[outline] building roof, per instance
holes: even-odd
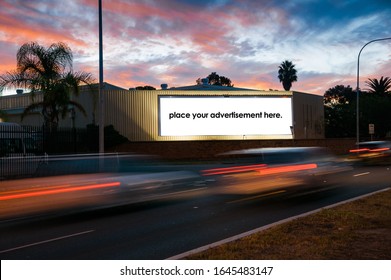
[[[16,89],[15,94],[11,94],[3,95],[0,94],[0,98],[12,96],[10,97],[21,96],[28,94],[31,94],[31,92],[24,92],[24,90],[20,89]],[[104,83],[104,88],[108,90],[125,90],[124,88],[105,82]],[[81,91],[84,90],[88,90],[92,87],[94,89],[100,88],[99,87],[99,83],[92,83],[94,84],[86,85],[80,85],[79,88]],[[34,93],[37,94],[41,94],[41,91],[38,91]]]
[[[207,78],[203,78],[199,84],[186,86],[176,87],[172,87],[168,89],[168,85],[166,84],[162,84],[161,86],[162,90],[180,90],[184,91],[188,90],[195,91],[246,91],[257,91],[254,89],[238,88],[231,86],[227,86],[215,85],[209,84],[209,79]]]
[[[186,86],[178,87],[173,87],[168,89],[171,90],[205,90],[216,91],[220,90],[227,91],[238,91],[242,90],[249,91],[257,91],[254,89],[250,89],[233,87],[225,86],[214,85],[206,84],[199,84],[195,85]]]
[[[126,89],[121,87],[105,82],[104,83],[104,89],[109,90],[124,90]],[[94,83],[90,85],[81,85],[79,86],[81,90],[83,89],[87,89],[88,91],[89,87],[91,87],[95,89],[95,88],[99,88],[100,84],[98,83]]]

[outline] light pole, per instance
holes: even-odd
[[[391,40],[391,37],[386,37],[388,38],[383,38],[372,40],[366,43],[360,50],[358,54],[357,65],[357,81],[356,96],[357,100],[356,105],[356,142],[357,147],[359,144],[359,66],[360,56],[363,49],[369,44],[374,42],[387,40]]]
[[[99,110],[100,114],[99,123],[99,153],[102,154],[104,153],[104,113],[105,115],[104,106],[104,92],[103,71],[103,55],[102,22],[102,0],[99,0]]]

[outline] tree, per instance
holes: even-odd
[[[149,85],[145,86],[138,86],[134,89],[139,90],[156,90],[156,88],[152,86],[148,86]]]
[[[72,65],[73,57],[71,49],[65,44],[60,42],[53,44],[46,48],[35,42],[31,42],[21,46],[17,53],[17,69],[13,71],[0,75],[0,88],[11,87],[22,87],[30,90],[32,94],[32,103],[23,111],[22,118],[30,112],[40,109],[44,120],[44,125],[51,130],[56,130],[60,117],[64,118],[72,108],[77,108],[85,115],[85,109],[78,103],[71,99],[72,94],[79,95],[79,85],[85,84],[90,85],[93,81],[91,73],[81,72],[73,72]],[[42,100],[35,102],[35,93],[42,92],[43,96]]]
[[[357,99],[356,92],[349,86],[338,85],[325,91],[324,98],[325,130],[326,137],[354,137],[356,134],[356,127]],[[360,116],[360,137],[363,139],[369,139],[368,124],[375,124],[375,133],[374,137],[378,139],[384,138],[391,129],[391,124],[388,119],[391,119],[391,95],[379,95],[364,91],[360,91],[360,98],[359,108]]]
[[[229,78],[228,78],[224,76],[220,76],[220,84],[223,86],[232,87],[234,86]]]
[[[324,105],[325,127],[325,133],[326,137],[334,138],[343,137],[353,137],[355,134],[355,127],[356,97],[355,93],[351,87],[342,85],[337,85],[336,87],[330,88],[325,92],[324,97]]]
[[[380,79],[381,80],[377,80],[376,78],[373,79],[369,78],[368,81],[365,82],[368,86],[369,87],[368,92],[379,95],[385,95],[390,93],[391,91],[391,78],[389,77],[385,77],[384,79],[383,75]]]
[[[366,92],[362,92],[360,95],[360,110],[359,108],[360,116],[360,131],[362,139],[369,139],[368,124],[375,124],[375,134],[373,135],[374,139],[383,139],[391,130],[391,122],[389,121],[391,118],[391,100],[390,96],[384,95],[377,95],[372,93]]]
[[[350,85],[346,86],[342,85],[338,85],[334,87],[327,90],[324,95],[324,104],[327,106],[332,107],[338,105],[351,103],[356,97],[356,92],[353,92],[353,90],[350,86]]]
[[[324,106],[325,126],[325,134],[327,138],[353,137],[356,133],[355,128],[355,108],[353,103],[349,104],[339,104],[332,107],[328,106]]]
[[[212,85],[223,86],[232,87],[234,86],[229,78],[226,78],[228,77],[218,75],[216,72],[213,72],[207,76],[208,82],[208,84]],[[199,78],[196,80],[196,84],[200,85],[201,83],[202,85],[202,80],[203,79]]]
[[[284,61],[283,61],[279,67],[278,73],[278,77],[280,81],[283,85],[283,88],[287,91],[289,91],[292,86],[292,83],[297,81],[297,70],[295,69],[295,65],[290,61],[286,60]]]

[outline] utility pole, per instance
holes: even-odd
[[[102,154],[104,153],[104,126],[105,119],[104,92],[104,88],[103,65],[103,52],[102,19],[102,0],[99,0],[99,110],[100,114],[99,123],[99,153]]]

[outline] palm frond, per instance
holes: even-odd
[[[26,107],[22,113],[21,118],[22,121],[29,113],[35,112],[38,109],[43,107],[44,105],[44,103],[42,102],[35,102],[37,103],[33,103]]]
[[[76,96],[79,94],[79,86],[82,85],[91,85],[94,81],[91,74],[86,72],[80,71],[78,72],[69,72],[64,76],[63,80],[64,82]]]
[[[71,49],[65,44],[61,42],[53,44],[47,49],[48,59],[48,61],[51,62],[51,66],[55,72],[60,73],[64,71],[69,66],[71,70],[72,68],[73,56]]]
[[[25,88],[30,86],[32,81],[30,78],[23,73],[20,73],[16,71],[11,71],[13,72],[7,72],[5,73],[6,74],[0,75],[0,88],[15,87],[13,88],[23,87]]]
[[[42,101],[35,103],[33,99],[31,105],[26,108],[22,115],[22,119],[30,112],[34,111],[38,108],[42,108],[41,112],[44,118],[45,124],[50,125],[52,124],[57,125],[60,116],[66,116],[69,112],[69,106],[72,105],[85,115],[86,113],[82,105],[72,100],[72,94],[78,95],[79,91],[79,86],[84,84],[89,85],[94,81],[90,73],[82,72],[73,72],[72,67],[73,56],[70,48],[66,44],[61,42],[52,44],[47,49],[35,42],[31,42],[22,45],[18,51],[17,56],[17,69],[12,72],[8,72],[0,76],[0,89],[7,87],[21,87],[29,89],[33,92],[32,97],[34,98],[34,91],[41,91],[43,96]]]
[[[83,115],[83,116],[87,116],[87,113],[84,108],[80,103],[70,100],[66,105],[60,108],[61,117],[64,119],[67,115],[69,113],[70,109],[71,106],[78,109]]]
[[[368,78],[368,81],[365,81],[368,87],[368,92],[375,94],[382,95],[389,93],[391,88],[391,78],[389,77],[384,77],[382,76],[379,80],[375,78],[374,79]]]

